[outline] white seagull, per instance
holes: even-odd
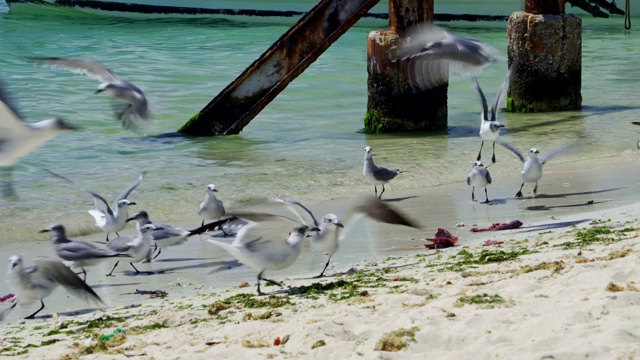
[[[504,80],[496,95],[491,108],[491,112],[489,117],[489,110],[485,96],[478,83],[476,78],[472,77],[474,86],[480,98],[482,108],[480,129],[479,134],[482,140],[481,146],[476,160],[480,162],[484,141],[493,141],[493,150],[492,163],[496,163],[495,156],[495,144],[496,140],[500,134],[500,128],[504,127],[504,125],[498,122],[497,119],[498,107],[505,93],[505,84],[508,84],[511,70],[508,70]]]
[[[125,253],[131,256],[127,260],[137,273],[141,272],[132,264],[145,260],[147,257],[151,248],[152,234],[153,230],[161,230],[162,228],[154,226],[153,224],[145,224],[138,229],[138,235],[132,238],[128,237],[118,237],[108,242],[107,247],[112,250],[119,253]],[[113,276],[112,274],[119,263],[118,261],[107,276]]]
[[[225,209],[222,201],[217,198],[215,193],[219,192],[218,191],[215,184],[209,184],[207,187],[207,191],[203,201],[199,205],[197,212],[198,215],[203,218],[202,225],[204,225],[205,220],[218,220],[225,215]],[[223,233],[227,234],[223,229]]]
[[[117,197],[112,208],[105,199],[105,198],[93,191],[76,184],[71,180],[61,175],[57,174],[52,171],[45,169],[49,173],[58,178],[71,184],[78,186],[84,191],[91,195],[94,199],[96,209],[87,211],[94,217],[97,226],[101,228],[106,234],[106,241],[109,241],[109,233],[114,231],[118,237],[118,231],[124,229],[126,225],[128,216],[128,206],[136,205],[136,203],[128,200],[127,198],[140,184],[146,173],[143,171],[136,180]]]
[[[70,263],[71,267],[79,267],[84,275],[83,281],[86,281],[86,272],[85,267],[94,266],[106,260],[118,257],[130,257],[126,254],[122,254],[100,246],[94,243],[80,240],[74,240],[66,238],[66,233],[64,225],[56,224],[40,231],[40,233],[51,232],[53,233],[52,241],[54,250],[59,258]]]
[[[490,174],[488,170],[483,165],[481,161],[475,161],[470,172],[469,173],[467,179],[467,184],[472,186],[472,201],[475,201],[475,194],[474,196],[475,187],[484,187],[486,199],[484,203],[489,203],[487,191],[487,186],[492,183],[492,179]]]
[[[441,85],[449,80],[450,75],[470,75],[478,72],[491,63],[498,61],[501,57],[496,49],[478,40],[453,34],[429,23],[424,23],[415,26],[407,31],[408,42],[398,48],[397,55],[393,61],[402,60],[409,60],[407,70],[412,80],[411,87],[417,85],[422,91]]]
[[[117,118],[121,121],[124,128],[138,128],[146,125],[149,115],[149,105],[145,93],[139,88],[130,82],[116,75],[112,70],[101,64],[86,60],[57,57],[37,57],[30,59],[36,62],[47,64],[54,68],[62,68],[78,74],[83,74],[100,82],[96,93],[104,92],[121,101],[127,104],[125,108],[117,113]]]
[[[314,234],[310,234],[311,243],[319,248],[329,255],[322,272],[316,278],[323,277],[333,255],[337,252],[339,245],[347,235],[350,228],[363,216],[367,216],[384,223],[408,226],[418,228],[420,227],[398,211],[376,198],[367,197],[363,200],[357,200],[351,207],[346,210],[345,217],[348,221],[344,226],[336,214],[332,213],[326,214],[319,223],[311,210],[295,199],[276,199],[277,202],[284,203],[300,220],[303,224],[320,229]],[[294,206],[302,208],[309,216],[314,224],[308,224]]]
[[[196,235],[191,231],[186,230],[166,224],[159,224],[151,221],[147,212],[145,211],[140,211],[135,214],[126,220],[127,222],[135,220],[138,231],[140,231],[141,227],[147,224],[152,224],[157,227],[151,234],[151,239],[154,241],[158,248],[158,253],[153,257],[154,259],[160,255],[162,249],[172,246],[180,245],[186,242],[189,236]]]
[[[67,131],[78,129],[59,118],[52,118],[33,123],[24,122],[20,116],[15,106],[13,106],[2,84],[0,82],[0,166],[8,166],[12,165],[19,159],[27,155],[46,142]]]
[[[372,152],[372,148],[366,145],[365,150],[363,171],[363,175],[366,181],[374,185],[374,191],[377,196],[377,185],[382,185],[382,191],[378,197],[380,200],[385,190],[385,186],[384,185],[396,177],[396,176],[402,172],[399,169],[393,170],[382,167],[376,166],[373,160],[371,150]]]
[[[15,292],[20,303],[31,303],[39,300],[42,306],[24,319],[33,319],[45,306],[42,300],[50,295],[58,285],[62,285],[69,292],[88,301],[93,301],[100,304],[104,304],[99,296],[81,279],[70,269],[66,267],[63,263],[57,260],[45,258],[36,258],[33,266],[25,267],[21,256],[15,255],[10,258],[10,263],[8,269],[8,280],[9,284]]]
[[[539,152],[537,148],[531,148],[528,152],[528,156],[526,160],[521,152],[511,145],[503,141],[498,142],[506,148],[514,153],[524,165],[524,169],[522,172],[522,181],[523,181],[519,190],[515,196],[518,197],[523,197],[522,190],[525,183],[535,183],[533,191],[533,196],[535,196],[537,192],[538,182],[542,176],[543,166],[555,156],[571,149],[574,145],[567,145],[556,148],[546,153],[542,156],[538,157]]]

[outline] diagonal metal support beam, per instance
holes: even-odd
[[[202,136],[237,134],[265,107],[332,44],[374,6],[380,0],[322,0],[305,15],[237,78],[222,91],[206,106],[178,130],[184,134]]]

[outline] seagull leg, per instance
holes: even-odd
[[[25,317],[25,319],[34,319],[35,315],[41,311],[45,306],[43,302],[43,300],[41,300],[41,307],[29,316]]]
[[[111,272],[106,275],[107,276],[113,276],[112,274],[115,269],[119,263],[119,262],[118,260],[112,269]]]
[[[157,254],[151,259],[156,259],[161,253],[161,248],[158,247],[158,251]]]
[[[477,161],[480,161],[481,159],[481,154],[484,142],[484,140],[482,140],[480,150],[477,157]]]
[[[116,233],[116,237],[117,235],[119,238],[119,236],[118,232],[114,232]]]
[[[522,190],[522,189],[524,185],[524,181],[521,185],[521,186],[518,192],[515,196],[520,198],[523,197]]]
[[[472,187],[472,202],[475,201],[475,197],[474,193],[475,187]]]
[[[264,271],[264,270],[260,272],[257,277],[258,281],[257,284],[257,291],[259,296],[264,295],[265,295],[260,289],[260,283],[262,279],[262,275]]]
[[[495,155],[495,140],[493,143],[493,150],[492,163],[495,163],[496,162]]]
[[[107,233],[106,238],[106,242],[109,242],[109,233]]]
[[[383,194],[385,190],[385,186],[386,185],[382,184],[382,192],[380,194],[379,198],[381,201],[382,194]]]
[[[134,263],[130,263],[130,264],[134,269],[136,271],[136,275],[137,274],[141,272],[132,264]]]
[[[378,186],[374,185],[375,196],[377,197],[377,187]]]
[[[537,192],[538,184],[536,181],[533,191],[533,196],[535,197]]]
[[[328,267],[331,259],[331,257],[330,255],[326,263],[324,268],[320,274],[314,277],[315,278],[320,278],[324,277],[324,273]]]
[[[487,204],[490,202],[488,198],[487,188],[485,186],[485,193],[486,199],[484,203]]]
[[[87,282],[86,281],[86,278],[87,274],[85,269],[84,268],[80,268],[83,270],[75,275],[79,275],[81,272],[83,275],[83,281]]]
[[[205,221],[203,218],[202,222],[201,227],[204,226]]]

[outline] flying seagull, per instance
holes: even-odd
[[[82,74],[99,81],[101,81],[95,93],[104,92],[126,104],[125,108],[117,113],[117,119],[121,121],[124,128],[129,129],[131,128],[136,129],[146,125],[149,115],[149,105],[145,93],[139,88],[130,82],[116,75],[112,70],[101,64],[82,59],[78,59],[57,57],[37,57],[29,59],[38,63],[50,65],[53,68],[61,68],[78,74]]]
[[[52,175],[68,183],[73,184],[92,196],[94,199],[96,209],[89,210],[90,215],[94,217],[97,226],[101,228],[106,234],[106,241],[109,241],[109,233],[114,232],[119,236],[118,232],[126,227],[126,221],[128,217],[128,206],[136,205],[136,203],[128,200],[127,198],[140,184],[146,173],[143,171],[136,180],[117,197],[112,209],[104,197],[93,191],[76,184],[76,183],[69,179],[52,171],[44,169]]]
[[[424,23],[415,26],[407,31],[408,42],[398,48],[396,55],[392,61],[403,60],[408,61],[407,71],[412,80],[411,86],[426,90],[441,85],[449,80],[450,75],[470,75],[478,72],[490,64],[499,60],[499,52],[492,47],[476,39],[459,36],[444,30],[430,23]]]
[[[18,296],[18,302],[30,303],[28,302],[40,301],[41,307],[24,319],[32,319],[45,307],[43,299],[50,295],[58,285],[62,285],[69,292],[88,301],[93,301],[100,304],[104,304],[100,297],[96,294],[92,288],[88,285],[70,269],[66,267],[63,263],[57,260],[46,258],[35,258],[35,265],[31,266],[25,267],[21,256],[15,255],[10,258],[10,262],[8,272],[8,280],[10,285]]]
[[[33,123],[24,122],[20,116],[15,106],[11,102],[4,86],[0,83],[0,166],[8,166],[12,165],[19,159],[27,155],[46,142],[52,139],[66,131],[78,129],[59,118],[52,118]]]

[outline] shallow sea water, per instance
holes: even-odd
[[[0,76],[23,114],[30,122],[57,115],[81,127],[82,131],[61,135],[17,163],[12,175],[18,200],[0,200],[0,244],[41,240],[36,231],[52,223],[64,223],[74,235],[100,231],[86,211],[94,206],[90,196],[48,175],[43,169],[57,171],[112,200],[144,170],[148,172],[143,184],[129,197],[140,205],[130,212],[145,208],[155,220],[199,225],[195,211],[208,183],[215,183],[228,209],[248,202],[280,196],[295,197],[310,203],[373,191],[361,178],[363,147],[370,145],[377,164],[408,170],[387,189],[410,189],[464,181],[478,150],[479,100],[469,80],[453,80],[449,88],[449,130],[440,134],[414,134],[368,135],[361,133],[367,98],[366,39],[371,27],[353,27],[273,101],[237,136],[187,139],[173,133],[267,49],[288,27],[281,24],[262,24],[216,19],[135,19],[60,12],[55,14],[0,14]],[[639,80],[637,34],[624,31],[621,19],[598,20],[586,18],[583,24],[583,110],[541,114],[500,114],[499,118],[507,126],[502,135],[523,151],[534,146],[543,150],[582,138],[582,151],[558,158],[559,164],[585,157],[599,158],[635,151],[637,129],[630,125],[640,114],[636,91]],[[105,64],[147,92],[155,111],[145,137],[122,129],[114,120],[109,98],[93,94],[98,82],[80,75],[31,64],[24,59],[31,56],[58,56],[88,58]],[[506,22],[440,24],[457,33],[483,39],[505,54],[505,60],[490,67],[477,77],[488,98],[492,99],[506,71]],[[492,174],[515,173],[522,167],[513,155],[500,148]],[[484,160],[490,158],[490,144],[485,144]]]

